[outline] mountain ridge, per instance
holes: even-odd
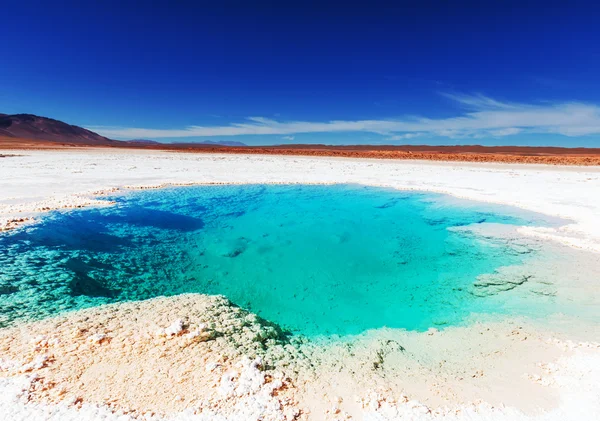
[[[116,140],[110,139],[92,131],[79,126],[69,124],[59,120],[25,113],[15,114],[10,114],[0,113],[0,136],[65,143],[69,143],[84,146],[106,145],[118,146],[137,145],[141,146],[162,145],[167,145],[164,143],[148,139]],[[244,143],[236,141],[215,141],[208,140],[200,142],[176,143],[182,145],[235,146],[249,146]]]
[[[116,144],[119,142],[100,135],[87,129],[50,118],[29,114],[4,114],[0,113],[0,135],[8,137],[44,140],[54,142],[68,142],[86,145],[105,145]]]

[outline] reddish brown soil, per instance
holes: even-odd
[[[96,148],[117,148],[174,151],[196,153],[220,153],[311,156],[326,156],[360,158],[424,160],[443,161],[520,163],[534,163],[560,165],[600,165],[600,148],[519,147],[518,146],[492,147],[475,145],[463,146],[391,146],[356,145],[344,146],[310,145],[292,145],[248,147],[229,147],[193,144],[129,144],[125,142],[119,142],[118,146],[92,146]],[[14,138],[0,136],[0,149],[22,150],[27,149],[41,149],[86,148],[90,146],[65,142],[56,142]]]

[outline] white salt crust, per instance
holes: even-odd
[[[471,326],[419,333],[395,329],[377,329],[355,337],[288,341],[278,331],[253,315],[230,304],[224,297],[187,294],[179,296],[103,306],[0,330],[0,412],[8,420],[50,419],[128,420],[139,419],[164,420],[332,420],[343,419],[388,420],[403,419],[498,420],[502,419],[565,420],[587,419],[600,410],[600,344],[563,340],[516,320],[499,323],[476,323]]]
[[[158,151],[86,149],[63,151],[24,151],[18,156],[3,159],[0,170],[0,229],[9,229],[29,221],[41,212],[53,209],[70,208],[107,204],[97,199],[98,194],[129,188],[153,188],[162,186],[210,183],[351,183],[444,193],[467,199],[511,205],[525,209],[568,219],[564,226],[557,228],[528,227],[523,229],[523,233],[555,241],[575,247],[600,252],[600,193],[600,167],[585,167],[484,163],[459,163],[317,157],[196,154]]]
[[[168,420],[324,420],[353,419],[376,420],[416,419],[485,420],[570,420],[593,419],[600,411],[600,351],[597,344],[569,342],[568,337],[517,321],[474,324],[468,327],[418,333],[381,329],[354,338],[286,343],[273,328],[218,297],[187,295],[85,310],[62,317],[0,331],[0,420],[118,420],[141,419]],[[353,183],[446,193],[462,198],[511,205],[571,220],[560,228],[522,227],[520,233],[600,253],[600,168],[507,164],[477,164],[276,156],[212,155],[146,151],[96,150],[74,151],[27,151],[3,161],[0,170],[0,231],[33,221],[43,212],[54,209],[110,205],[101,199],[104,194],[125,189],[208,183]]]

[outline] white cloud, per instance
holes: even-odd
[[[283,136],[281,139],[283,140],[292,141],[295,139],[295,136]]]
[[[221,126],[193,126],[177,129],[161,129],[106,127],[89,127],[89,129],[109,137],[125,139],[142,138],[156,139],[162,138],[205,137],[249,135],[276,135],[291,136],[301,133],[365,132],[381,134],[391,138],[405,139],[417,136],[441,136],[455,138],[497,136],[508,136],[520,133],[551,133],[573,136],[600,134],[600,107],[596,105],[576,102],[532,104],[524,104],[503,102],[481,95],[445,94],[443,95],[465,108],[465,112],[454,117],[437,119],[423,117],[383,120],[337,120],[322,122],[296,121],[279,121],[262,117],[250,117],[244,122]]]
[[[386,140],[393,141],[397,141],[410,139],[422,136],[424,134],[420,133],[405,133],[407,134],[402,134],[394,135],[387,137]]]
[[[471,95],[456,93],[440,92],[440,95],[460,104],[466,108],[478,110],[483,109],[515,109],[522,105],[498,101],[479,93]]]
[[[513,128],[508,128],[490,131],[489,134],[493,136],[499,137],[513,135],[517,134],[522,132],[523,130],[519,128],[511,127]]]

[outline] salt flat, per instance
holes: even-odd
[[[0,410],[15,419],[118,419],[111,410],[128,412],[123,419],[140,416],[175,419],[239,419],[399,419],[588,419],[600,410],[600,347],[590,338],[576,336],[512,319],[500,324],[482,321],[466,327],[419,333],[380,328],[355,338],[317,343],[287,343],[253,317],[211,297],[192,295],[102,307],[0,331],[0,386],[5,392],[0,400]],[[21,151],[18,156],[0,157],[0,216],[4,229],[20,224],[22,219],[40,217],[45,210],[106,204],[101,195],[119,189],[202,183],[353,183],[446,193],[462,198],[509,205],[568,219],[558,228],[523,227],[520,234],[590,252],[576,264],[584,265],[600,252],[600,169],[593,167],[562,167],[537,165],[477,164],[279,156],[212,155],[164,152],[87,149],[67,151]],[[257,336],[270,340],[265,350],[255,341]],[[219,342],[204,340],[215,332],[219,333]],[[168,379],[179,379],[170,394]],[[591,284],[588,294],[596,294],[597,286]],[[132,389],[125,387],[133,381],[138,386]]]
[[[18,156],[3,158],[0,162],[0,227],[7,226],[11,220],[34,216],[39,210],[78,206],[94,203],[94,192],[129,187],[156,187],[168,184],[219,183],[352,183],[445,193],[468,199],[512,205],[534,211],[565,218],[572,221],[558,230],[529,230],[529,234],[542,236],[591,250],[600,251],[600,226],[597,222],[600,207],[600,169],[595,167],[570,167],[511,164],[480,164],[375,160],[364,159],[296,157],[290,156],[218,155],[129,150],[86,149],[69,151],[23,151]],[[15,151],[0,152],[9,155]]]

